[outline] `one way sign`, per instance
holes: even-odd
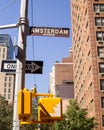
[[[25,72],[28,73],[34,73],[41,74],[42,72],[43,65],[43,61],[26,61]]]
[[[43,65],[43,61],[26,61],[25,72],[25,73],[29,73],[42,74]],[[16,68],[17,64],[16,66],[16,61],[12,60],[4,60],[2,61],[1,72],[16,72]]]

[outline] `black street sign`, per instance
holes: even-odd
[[[25,73],[29,73],[42,74],[43,62],[44,61],[26,61],[25,72]],[[4,60],[2,61],[1,72],[12,72],[12,73],[16,72],[16,70],[17,64],[16,66],[16,61],[12,60]]]
[[[69,37],[69,28],[59,28],[45,27],[37,27],[33,26],[35,27],[30,27],[29,30],[29,35],[38,36],[47,36],[60,37]]]
[[[44,61],[26,61],[25,72],[27,73],[31,73],[42,74],[43,62]]]

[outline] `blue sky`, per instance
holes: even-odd
[[[27,46],[26,59],[29,60],[40,60],[44,62],[43,70],[43,74],[26,74],[26,78],[25,87],[31,89],[35,83],[37,84],[37,88],[39,93],[46,93],[48,92],[49,80],[49,74],[51,71],[52,66],[54,65],[55,61],[59,61],[61,62],[63,57],[67,57],[69,53],[69,49],[71,46],[71,36],[68,38],[57,37],[33,36],[33,40],[34,42],[32,44],[32,36],[28,36],[27,39]],[[29,20],[29,25],[32,26],[54,27],[69,28],[71,28],[70,7],[70,0],[33,0],[33,7],[31,7],[31,0],[29,0],[29,12],[28,16]],[[20,0],[6,0],[0,2],[0,25],[19,23],[18,22],[20,14]],[[18,31],[17,27],[12,29],[0,30],[0,33],[6,33],[11,35],[12,41],[16,36],[16,41],[18,41]],[[32,11],[33,9],[33,18],[31,17]],[[10,4],[9,8],[8,5],[10,3],[13,2],[13,4]],[[34,58],[33,55],[33,49],[34,51]],[[32,23],[32,19],[33,21],[33,26]],[[34,50],[33,48],[34,46]]]

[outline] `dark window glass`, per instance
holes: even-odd
[[[6,93],[6,88],[4,88],[4,93]]]
[[[104,90],[104,80],[102,80],[104,79],[100,80],[100,86],[101,90]]]
[[[10,99],[10,94],[8,94],[8,99]]]
[[[104,128],[104,115],[102,115],[102,125]]]
[[[104,97],[101,97],[101,105],[103,109],[104,107]]]

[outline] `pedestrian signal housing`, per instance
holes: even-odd
[[[60,98],[40,98],[38,102],[38,120],[41,121],[48,121],[46,120],[52,121],[61,120],[62,118],[62,99]]]
[[[18,114],[20,121],[21,119],[24,120],[28,120],[30,118],[32,111],[32,93],[26,89],[24,87],[24,89],[19,91],[18,94]]]

